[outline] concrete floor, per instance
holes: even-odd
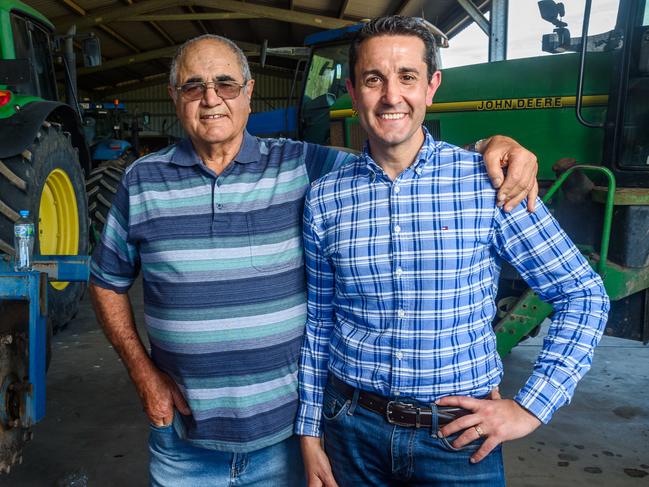
[[[98,486],[147,486],[147,421],[134,390],[119,360],[99,329],[87,298],[76,319],[63,331],[54,337],[52,362],[48,375],[47,410],[45,419],[33,428],[34,440],[26,445],[23,464],[15,467],[10,475],[0,477],[0,486],[63,486],[67,487]],[[596,487],[649,486],[649,348],[638,343],[605,337],[596,353],[593,369],[580,384],[572,404],[560,410],[549,425],[542,427],[527,438],[509,443],[504,447],[508,485],[512,487]],[[505,379],[501,388],[504,396],[511,396],[527,377],[540,346],[540,337],[522,343],[505,360]],[[131,293],[138,319],[142,317],[141,290],[137,285]]]

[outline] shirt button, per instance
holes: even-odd
[[[415,170],[416,174],[419,175],[422,173],[422,169],[419,167],[418,166]]]
[[[394,230],[396,234],[397,232],[397,234],[401,232],[401,229],[400,225],[395,225]]]
[[[407,315],[406,314],[405,310],[401,309],[399,309],[397,313],[399,318],[403,318]]]
[[[216,205],[219,210],[223,208],[223,204],[220,204],[220,203]]]
[[[399,360],[401,360],[403,357],[403,352],[399,351],[398,350],[395,354],[396,358]]]
[[[399,193],[400,191],[400,186],[396,185],[394,187],[394,191],[395,193]]]
[[[395,271],[396,276],[398,277],[402,275],[403,273],[403,271],[401,267],[397,267]]]

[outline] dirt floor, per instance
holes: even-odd
[[[147,446],[148,424],[125,370],[99,329],[87,298],[76,319],[63,331],[54,337],[52,362],[48,377],[46,418],[33,428],[34,439],[25,446],[23,463],[12,470],[11,474],[0,477],[0,486],[61,486],[72,487],[93,486],[147,486]],[[504,447],[508,485],[512,487],[602,487],[649,486],[649,348],[635,342],[605,338],[596,353],[593,369],[580,384],[572,404],[560,410],[549,425],[542,427],[527,438],[509,443]],[[527,377],[541,343],[541,337],[520,344],[505,360],[505,379],[502,385],[503,396],[511,396]],[[141,288],[135,287],[132,292],[137,317],[142,317]]]

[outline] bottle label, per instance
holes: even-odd
[[[34,224],[19,224],[14,227],[15,232],[15,236],[21,238],[28,238],[34,236]]]

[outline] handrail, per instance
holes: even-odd
[[[597,268],[597,272],[603,277],[605,276],[612,221],[612,217],[614,205],[614,199],[616,187],[615,177],[612,171],[605,167],[601,166],[584,164],[579,166],[579,164],[570,168],[559,177],[549,189],[542,199],[545,204],[549,201],[574,170],[582,170],[599,172],[604,174],[608,179],[607,195],[604,213],[604,221],[602,231],[600,250],[600,259]]]

